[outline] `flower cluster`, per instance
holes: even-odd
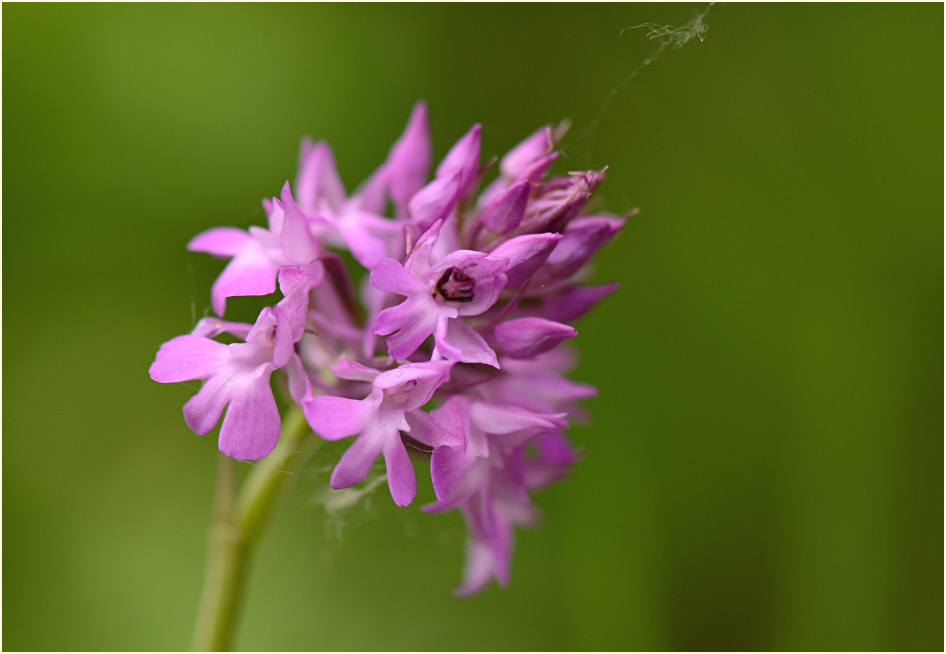
[[[437,501],[422,508],[434,513],[460,508],[469,530],[466,570],[458,594],[474,594],[495,577],[503,586],[508,582],[513,526],[532,523],[537,517],[528,493],[564,476],[577,457],[564,434],[567,416],[582,415],[575,401],[595,395],[595,389],[564,378],[573,356],[563,343],[578,333],[569,325],[617,286],[580,284],[581,270],[600,246],[615,236],[624,220],[612,215],[584,215],[588,200],[605,175],[603,170],[547,177],[556,156],[552,126],[543,126],[500,159],[498,176],[476,194],[493,161],[480,163],[480,125],[474,125],[449,151],[428,181],[432,152],[426,105],[419,101],[385,161],[350,197],[345,192],[329,145],[303,140],[296,180],[283,186],[279,197],[263,201],[268,227],[212,228],[191,239],[187,249],[231,260],[212,286],[212,308],[220,318],[202,318],[192,332],[163,343],[149,372],[159,382],[205,381],[183,408],[186,424],[198,434],[210,432],[227,408],[219,433],[219,449],[235,459],[257,460],[272,451],[280,434],[280,417],[270,384],[272,372],[282,371],[290,395],[315,433],[328,440],[356,437],[331,473],[330,487],[341,490],[364,480],[378,455],[383,455],[391,495],[396,505],[410,505],[416,493],[415,473],[405,445],[430,453],[430,470]],[[275,306],[264,308],[253,325],[223,321],[227,297],[269,295],[278,287],[283,297]],[[346,251],[367,270],[358,291],[338,250]],[[224,332],[244,341],[227,345],[212,339]]]

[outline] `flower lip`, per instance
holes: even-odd
[[[444,272],[436,284],[436,290],[442,296],[444,300],[464,303],[471,302],[474,298],[473,292],[476,284],[475,280],[471,277],[463,273],[461,269],[456,267],[449,267]]]

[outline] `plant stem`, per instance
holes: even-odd
[[[296,471],[305,457],[297,455],[297,449],[310,432],[300,409],[294,405],[283,419],[282,433],[274,450],[255,466],[237,497],[235,490],[235,465],[232,459],[221,453],[219,457],[212,523],[209,532],[208,558],[203,591],[193,645],[194,651],[229,651],[241,603],[246,571],[256,545],[270,519],[279,500],[294,480]]]

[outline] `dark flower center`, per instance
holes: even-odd
[[[473,291],[476,282],[470,277],[466,275],[459,269],[455,267],[450,267],[443,273],[436,286],[437,292],[446,300],[460,302],[469,302],[474,299]]]

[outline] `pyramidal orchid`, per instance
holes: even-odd
[[[550,177],[558,134],[545,125],[501,157],[493,179],[477,192],[491,172],[481,161],[481,128],[474,124],[434,168],[427,106],[419,101],[386,160],[349,196],[328,143],[303,140],[296,179],[283,185],[278,196],[263,201],[267,227],[215,227],[196,235],[186,247],[230,260],[211,288],[211,305],[218,318],[204,318],[188,333],[161,345],[149,374],[158,382],[203,381],[202,387],[183,407],[185,423],[198,434],[206,434],[223,418],[219,433],[219,450],[233,459],[288,462],[308,426],[322,440],[352,440],[331,474],[330,487],[340,490],[363,482],[377,459],[383,457],[391,497],[399,507],[412,504],[418,485],[407,444],[428,457],[436,502],[423,507],[428,513],[459,509],[468,527],[467,565],[458,595],[476,593],[493,579],[504,585],[509,581],[514,526],[533,524],[539,515],[530,493],[563,477],[578,458],[565,435],[569,419],[586,417],[577,402],[597,392],[564,376],[574,357],[565,342],[578,335],[572,324],[617,286],[587,286],[584,271],[596,251],[616,236],[625,221],[619,216],[585,211],[606,171],[585,171]],[[224,320],[227,297],[273,294],[278,289],[284,298],[261,312],[254,325]],[[272,466],[265,480],[246,484],[251,498],[234,506],[252,507],[265,488],[282,483]],[[339,253],[346,252],[366,270],[359,290]],[[274,375],[290,409],[281,417],[271,386]],[[250,524],[262,514],[253,507],[242,517]],[[214,339],[225,333],[241,342],[221,343]]]

